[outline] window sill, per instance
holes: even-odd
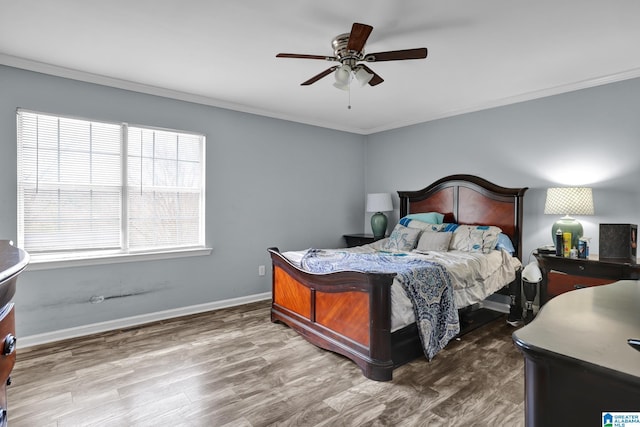
[[[198,248],[178,249],[174,250],[150,252],[138,253],[98,253],[78,255],[53,256],[49,255],[30,255],[30,261],[26,270],[31,271],[98,265],[103,265],[130,262],[150,261],[210,255],[213,248],[200,247]]]

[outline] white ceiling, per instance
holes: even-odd
[[[434,119],[640,76],[640,0],[450,0],[321,0],[0,0],[0,63],[73,78],[363,134],[367,134]],[[353,86],[350,92],[352,109],[347,109],[350,93],[333,88],[331,75],[307,87],[299,84],[336,63],[315,60],[274,58],[280,52],[332,56],[331,40],[338,34],[349,32],[354,21],[374,26],[365,48],[368,53],[423,47],[430,51],[427,59],[367,64],[386,81],[378,86]]]

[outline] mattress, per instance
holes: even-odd
[[[505,250],[494,250],[487,254],[452,250],[445,252],[431,252],[425,253],[409,252],[405,254],[437,263],[445,267],[451,279],[456,307],[463,308],[480,302],[514,280],[517,272],[521,267],[521,262]],[[402,286],[394,280],[391,289],[391,332],[395,331],[415,322],[415,316],[412,303]],[[332,249],[329,251],[345,251],[361,253],[375,253],[380,251],[381,240],[371,244],[351,248],[337,249]],[[302,257],[306,254],[308,250],[282,252],[284,256],[299,268]]]

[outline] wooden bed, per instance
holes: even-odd
[[[368,379],[383,381],[391,380],[393,369],[424,354],[415,323],[391,333],[391,303],[390,290],[395,274],[381,274],[347,271],[324,274],[310,273],[296,267],[275,248],[269,248],[273,266],[271,321],[286,324],[316,346],[341,354],[354,361]],[[495,225],[510,237],[516,250],[515,256],[522,260],[522,237],[523,197],[527,188],[511,188],[501,187],[479,177],[468,175],[453,175],[441,179],[419,191],[399,191],[401,218],[410,213],[437,212],[445,214],[444,222],[464,224]],[[522,317],[520,290],[520,274],[507,288],[511,303],[510,321]]]

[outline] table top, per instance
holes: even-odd
[[[514,342],[526,353],[528,352],[572,359],[579,363],[615,371],[621,374],[636,377],[640,382],[640,353],[628,344],[627,339],[640,339],[640,280],[622,280],[608,285],[580,289],[557,296],[545,304],[532,322],[513,333]]]
[[[2,283],[16,274],[22,271],[27,265],[29,261],[29,255],[24,251],[10,244],[9,240],[0,240],[0,283]]]

